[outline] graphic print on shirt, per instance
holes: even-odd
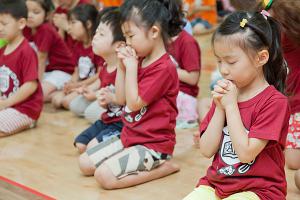
[[[223,135],[224,135],[220,151],[220,155],[223,162],[227,164],[227,166],[223,167],[218,170],[218,173],[223,174],[228,176],[232,175],[236,172],[242,174],[246,173],[250,168],[251,166],[255,161],[254,159],[251,163],[246,163],[242,164],[240,161],[233,147],[232,141],[231,141],[228,128],[227,126],[223,128]],[[238,169],[236,169],[234,165],[239,164],[237,163],[241,163],[241,165],[238,166]],[[248,129],[247,131],[246,129],[247,134],[249,133]]]
[[[1,65],[3,66],[0,66],[0,89],[1,93],[3,93],[7,92],[10,87],[10,79],[12,79],[13,83],[13,90],[7,95],[3,95],[2,98],[7,98],[16,93],[19,88],[20,84],[19,79],[18,81],[17,75],[6,66],[5,65]]]
[[[118,117],[121,116],[122,112],[122,106],[118,105],[119,104],[109,103],[107,106],[107,115],[112,118],[114,117]],[[107,86],[108,89],[114,94],[115,94],[115,87],[112,83],[111,85]]]
[[[146,106],[142,107],[138,113],[136,112],[137,114],[133,116],[131,115],[133,115],[131,110],[127,107],[127,104],[124,108],[124,118],[125,118],[127,122],[131,123],[140,121],[141,120],[143,115],[145,115],[146,111],[147,113],[147,108]]]
[[[95,74],[95,70],[94,65],[91,59],[87,56],[83,56],[79,58],[78,63],[79,78],[81,79],[85,79]]]

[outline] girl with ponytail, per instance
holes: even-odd
[[[200,151],[207,158],[214,156],[212,165],[208,169],[206,175],[200,179],[194,191],[183,200],[206,199],[215,200],[224,199],[228,200],[237,199],[254,200],[285,199],[287,186],[285,177],[284,166],[285,162],[283,152],[288,129],[289,112],[288,99],[284,94],[287,71],[287,66],[281,51],[280,32],[277,22],[271,17],[261,13],[247,12],[234,12],[227,17],[214,34],[212,40],[213,50],[218,62],[218,66],[223,79],[218,82],[212,92],[213,103],[210,110],[200,125]]]

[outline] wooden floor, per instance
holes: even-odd
[[[73,139],[76,135],[89,126],[85,120],[77,118],[72,113],[65,111],[55,111],[48,105],[45,107],[40,120],[36,129],[26,131],[20,134],[10,137],[4,138],[0,138],[0,175],[12,180],[20,183],[57,199],[76,200],[86,199],[91,200],[152,200],[157,198],[160,200],[179,200],[192,191],[199,177],[204,176],[207,166],[212,162],[200,156],[199,150],[192,145],[192,134],[193,130],[177,130],[177,143],[175,148],[174,159],[181,167],[180,172],[167,177],[131,188],[112,191],[107,191],[100,188],[92,177],[87,178],[82,176],[79,170],[77,162],[78,153],[73,146]],[[201,87],[201,92],[200,96],[208,96],[208,91],[209,76],[213,66],[213,61],[212,52],[206,48],[210,43],[210,37],[198,38],[202,49],[203,61],[203,69],[200,83]],[[300,192],[295,188],[293,177],[294,172],[290,170],[286,170],[288,183],[288,200],[300,200]],[[0,189],[0,199],[10,200],[3,195]]]

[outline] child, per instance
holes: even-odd
[[[115,9],[110,9],[103,14],[100,19],[100,22],[93,40],[93,51],[98,55],[103,57],[105,61],[105,65],[101,69],[99,75],[101,83],[98,100],[100,106],[107,108],[106,112],[101,115],[101,120],[97,120],[94,124],[84,131],[78,136],[76,138],[74,144],[78,149],[80,153],[83,153],[86,149],[87,146],[91,146],[103,141],[107,138],[114,135],[119,135],[122,129],[123,125],[121,121],[121,106],[116,104],[116,97],[114,93],[115,87],[115,79],[117,70],[118,60],[115,50],[119,45],[125,41],[120,25],[120,13],[117,9],[119,8],[113,8]]]
[[[175,144],[175,127],[177,111],[176,104],[176,99],[179,88],[178,76],[175,67],[166,51],[165,45],[169,38],[179,34],[184,24],[180,6],[173,0],[168,1],[128,0],[121,6],[122,22],[122,31],[125,36],[127,46],[121,46],[116,50],[121,63],[117,69],[116,88],[116,98],[119,104],[125,104],[122,120],[124,124],[121,134],[121,138],[114,137],[93,147],[80,156],[80,168],[85,175],[89,175],[94,174],[96,179],[103,188],[108,189],[112,189],[128,187],[166,176],[179,170],[170,160]]]
[[[78,94],[75,89],[83,86],[88,85],[93,82],[97,79],[97,73],[96,75],[97,68],[100,63],[99,61],[103,61],[99,57],[95,56],[92,50],[91,42],[95,31],[97,22],[96,21],[98,13],[97,9],[93,5],[87,4],[82,4],[78,6],[69,12],[70,18],[69,33],[76,42],[73,50],[74,58],[77,62],[77,66],[74,71],[71,80],[67,82],[64,86],[63,91],[57,92],[52,98],[52,103],[56,108],[63,107],[69,110],[69,104]]]
[[[179,111],[176,122],[176,128],[188,128],[193,127],[198,124],[197,121],[198,117],[197,110],[197,97],[199,89],[198,86],[199,79],[201,67],[201,55],[200,48],[197,41],[189,34],[184,30],[180,34],[173,38],[172,39],[172,43],[169,49],[173,59],[172,59],[176,66],[180,82],[179,93],[177,99],[177,107]]]
[[[26,25],[27,12],[26,3],[22,0],[0,0],[0,37],[4,39],[7,43],[6,46],[0,49],[0,137],[14,134],[28,128],[33,128],[41,113],[43,103],[42,90],[38,78],[38,61],[35,53],[27,41],[22,34],[22,31]]]
[[[213,49],[218,61],[218,67],[224,79],[219,81],[212,92],[214,102],[210,110],[200,126],[200,150],[204,156],[209,158],[214,155],[213,163],[209,168],[205,177],[201,178],[195,190],[183,200],[202,199],[251,199],[255,200],[280,199],[285,199],[287,186],[284,169],[284,156],[283,152],[288,128],[289,110],[287,98],[283,95],[287,71],[287,66],[283,58],[280,43],[280,33],[278,25],[273,18],[265,16],[259,13],[241,12],[236,12],[227,17],[214,34],[212,39]]]
[[[75,63],[73,60],[72,53],[58,34],[53,26],[49,23],[46,20],[47,15],[51,9],[52,5],[51,0],[27,0],[26,4],[28,8],[28,19],[27,28],[24,32],[25,37],[32,42],[32,47],[37,50],[39,65],[39,77],[42,81],[42,85],[44,96],[44,101],[51,101],[54,92],[62,89],[65,83],[69,81],[74,70]]]

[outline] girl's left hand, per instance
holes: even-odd
[[[116,49],[117,54],[118,58],[119,58],[126,69],[126,71],[130,69],[138,66],[138,58],[135,51],[132,47],[123,45]]]

